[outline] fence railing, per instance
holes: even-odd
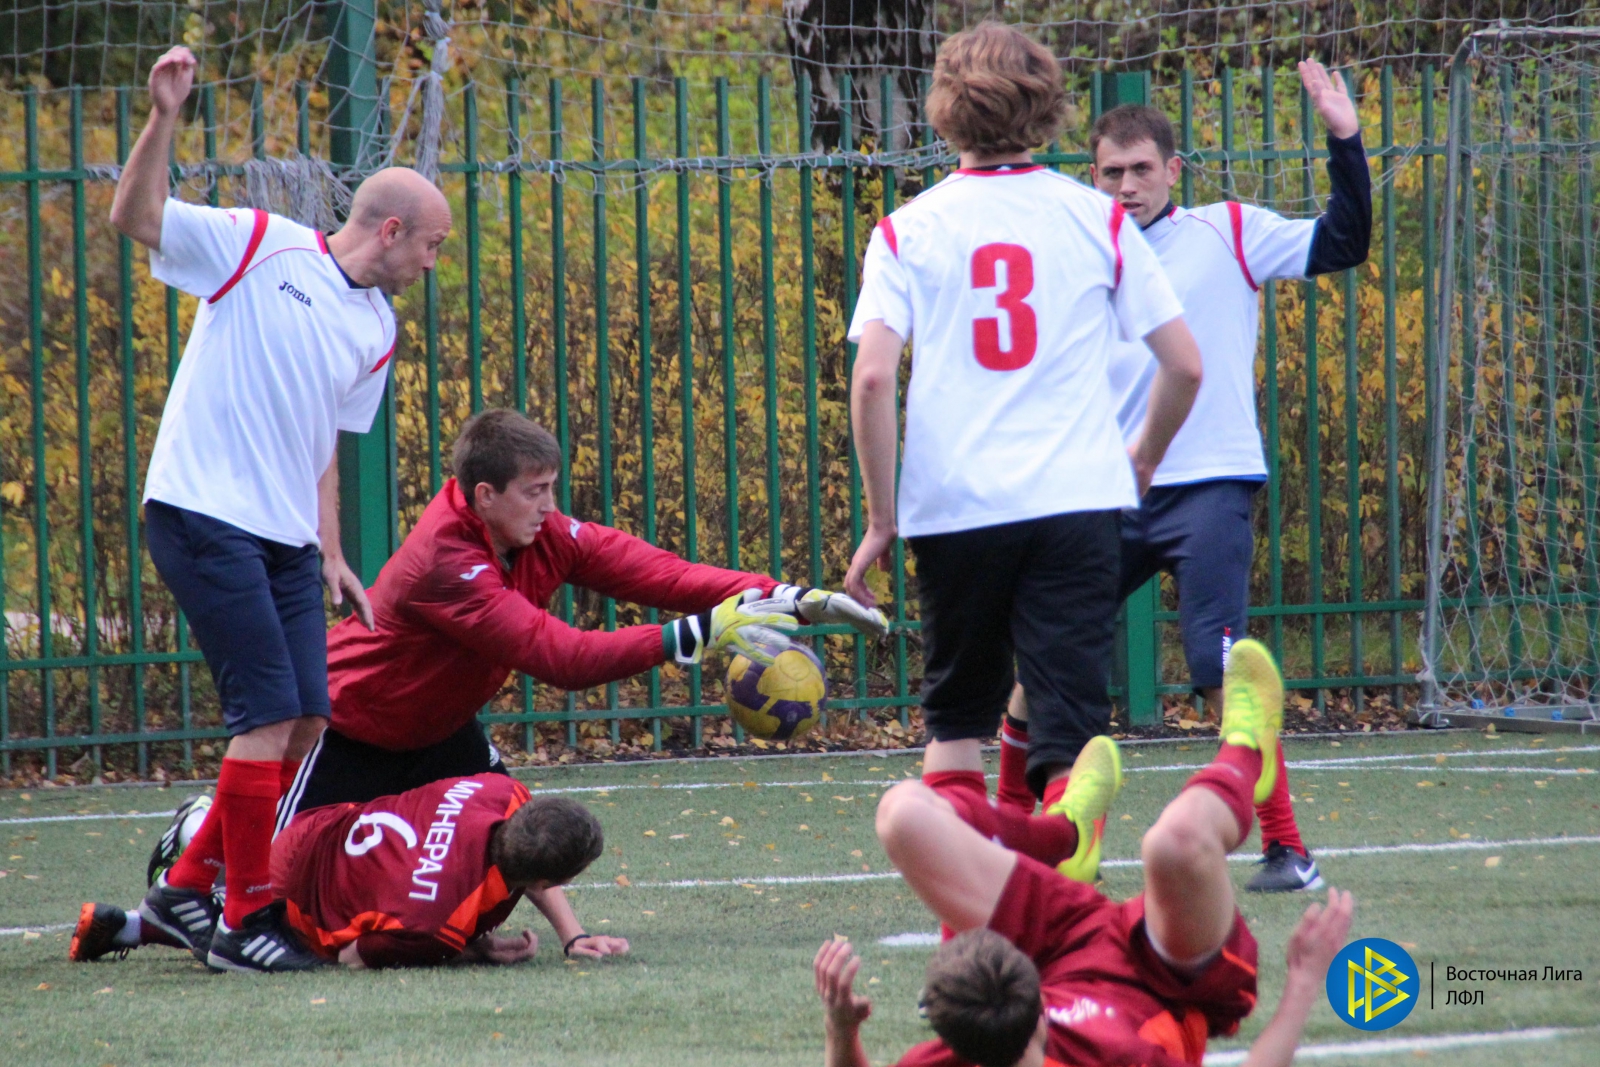
[[[444,479],[450,438],[464,417],[489,403],[527,410],[553,429],[567,457],[562,510],[622,527],[691,558],[836,586],[863,527],[860,484],[848,432],[849,316],[871,224],[954,162],[930,143],[812,152],[804,85],[780,95],[766,78],[742,88],[719,79],[706,96],[634,80],[625,93],[596,79],[574,100],[561,85],[470,87],[452,99],[461,152],[438,168],[457,220],[436,272],[395,302],[401,335],[385,413],[360,457],[346,448],[369,512],[353,552],[368,582]],[[132,746],[141,773],[151,757],[190,760],[195,744],[221,735],[207,672],[141,546],[138,487],[194,303],[152,281],[132,246],[105,223],[114,166],[126,156],[142,94],[127,89],[0,98],[23,138],[0,148],[0,229],[9,296],[0,305],[0,461],[0,598],[7,622],[0,656],[0,759],[41,751],[52,774],[63,751],[101,760],[105,746]],[[1414,685],[1424,555],[1422,475],[1434,325],[1435,105],[1443,83],[1425,66],[1399,84],[1392,69],[1352,72],[1376,174],[1373,258],[1343,275],[1264,289],[1259,399],[1271,475],[1260,496],[1251,618],[1285,664],[1290,686],[1321,707],[1331,690],[1348,690],[1352,705]],[[1296,78],[1270,69],[1248,77],[1226,70],[1160,87],[1135,74],[1098,78],[1076,95],[1084,113],[1144,98],[1179,117],[1185,204],[1229,197],[1309,215],[1324,184],[1322,134]],[[585,721],[655,744],[722,711],[713,682],[669,668],[588,694],[555,693],[522,677],[484,713],[488,722],[518,724],[530,750],[547,722],[576,740]],[[920,674],[912,566],[900,550],[880,590],[892,600],[893,636],[880,646],[827,630],[808,631],[828,653],[834,710],[910,709]],[[294,145],[253,139],[253,160],[217,160],[213,90],[203,86],[175,168],[191,195],[226,204],[248,195],[252,163],[321,154],[326,114],[302,91]],[[1138,723],[1155,719],[1160,696],[1187,691],[1171,593],[1151,586],[1128,603],[1116,695]],[[614,626],[656,615],[564,588],[554,609],[579,624]],[[84,108],[112,111],[115,144],[86,143]],[[1052,145],[1041,161],[1081,176],[1087,154]],[[774,150],[779,113],[794,144]]]

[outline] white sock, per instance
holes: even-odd
[[[141,944],[142,918],[137,910],[127,911],[124,926],[113,936],[114,944],[120,947],[136,947]]]

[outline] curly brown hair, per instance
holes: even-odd
[[[949,36],[938,51],[926,111],[935,130],[956,149],[986,155],[1020,152],[1046,144],[1054,138],[1066,119],[1066,99],[1062,73],[1056,59],[1046,48],[1016,28],[991,20]]]

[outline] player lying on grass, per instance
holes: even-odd
[[[1250,830],[1254,800],[1271,789],[1283,690],[1275,667],[1263,646],[1247,640],[1235,647],[1226,677],[1223,743],[1215,760],[1190,780],[1142,840],[1145,891],[1122,905],[990,840],[965,824],[949,804],[921,783],[897,785],[880,802],[876,826],[886,852],[916,894],[958,936],[942,945],[930,962],[923,1003],[938,1038],[912,1048],[899,1062],[904,1067],[1032,1067],[1065,1063],[1083,1067],[1176,1067],[1201,1064],[1208,1036],[1232,1034],[1256,1003],[1256,944],[1236,908],[1226,858]],[[1321,995],[1328,966],[1344,942],[1354,910],[1350,894],[1330,889],[1328,907],[1310,906],[1287,944],[1288,977],[1278,1009],[1244,1061],[1248,1067],[1289,1067],[1310,1009]],[[817,988],[825,1005],[827,1067],[869,1067],[858,1033],[872,1006],[851,989],[859,964],[845,942],[824,943],[814,963]],[[1073,768],[1067,796],[1085,814],[1106,814],[1121,782],[1116,743],[1101,735],[1087,744]]]
[[[329,235],[264,211],[191,205],[170,197],[171,147],[198,64],[188,49],[179,45],[159,58],[149,73],[151,115],[117,181],[110,221],[121,233],[149,248],[152,277],[202,299],[165,403],[144,489],[144,525],[150,557],[189,623],[213,678],[229,741],[218,772],[214,811],[171,882],[152,888],[144,906],[151,919],[205,959],[243,967],[242,945],[263,937],[281,940],[274,971],[315,964],[287,932],[271,925],[267,875],[276,801],[293,772],[284,760],[303,727],[328,713],[325,583],[336,606],[348,595],[359,616],[371,623],[365,595],[339,550],[337,434],[367,432],[382,401],[397,332],[386,294],[399,295],[431,268],[452,224],[448,201],[432,183],[408,168],[382,168],[364,179],[354,193],[345,225]],[[211,885],[225,866],[228,889],[225,909],[212,902]]]
[[[626,678],[666,662],[697,664],[707,650],[731,645],[759,659],[769,656],[744,636],[752,628],[792,627],[798,623],[848,624],[872,636],[887,632],[886,618],[840,594],[782,584],[766,576],[694,564],[612,528],[567,517],[555,509],[562,456],[559,445],[546,430],[515,411],[490,409],[467,421],[453,449],[454,471],[371,588],[372,629],[346,618],[327,635],[332,724],[320,735],[302,735],[303,747],[289,758],[299,767],[278,809],[279,831],[298,813],[330,803],[362,803],[448,778],[504,769],[476,716],[516,669],[559,688],[579,689]],[[562,583],[665,610],[695,613],[663,625],[637,625],[611,632],[575,630],[545,609]],[[194,915],[197,933],[166,919],[169,934],[188,932],[203,945],[206,919],[216,911],[208,891],[162,888],[168,914]],[[190,810],[184,806],[157,847],[150,870],[172,863],[180,842],[176,828]],[[157,886],[181,874],[194,880],[187,856]],[[590,943],[580,940],[572,951],[587,954]]]
[[[355,968],[469,962],[512,964],[533,957],[539,941],[531,931],[506,936],[495,932],[525,894],[556,926],[564,912],[550,905],[559,885],[571,881],[603,852],[600,822],[582,804],[559,796],[531,798],[527,789],[507,775],[486,774],[450,779],[367,803],[331,805],[306,814],[273,841],[270,884],[287,923],[299,932],[319,958]],[[133,913],[106,904],[84,904],[71,944],[71,959],[89,961],[147,943],[172,944],[172,938]],[[625,938],[590,938],[594,956],[627,952]],[[246,943],[245,954],[261,953],[268,968],[275,945]]]
[[[1260,315],[1258,289],[1277,279],[1314,277],[1358,266],[1368,255],[1372,220],[1370,178],[1355,107],[1340,77],[1312,59],[1299,64],[1302,82],[1314,109],[1326,126],[1330,193],[1325,212],[1316,218],[1288,219],[1262,207],[1226,202],[1185,209],[1172,204],[1171,191],[1183,173],[1171,123],[1160,110],[1131,104],[1109,110],[1095,122],[1090,139],[1093,181],[1135,220],[1171,279],[1202,354],[1206,373],[1189,417],[1173,439],[1138,508],[1122,513],[1119,597],[1125,598],[1163,570],[1175,576],[1181,628],[1191,686],[1220,713],[1222,672],[1230,644],[1246,635],[1253,543],[1251,505],[1268,472],[1256,416],[1255,369]],[[1255,892],[1317,889],[1322,880],[1296,826],[1281,749],[1274,793],[1257,811],[1264,853],[1262,867],[1246,886]],[[1143,431],[1157,362],[1143,344],[1121,344],[1110,368],[1119,424],[1130,443]],[[1026,701],[1013,695],[1011,733],[1025,737]]]
[[[1109,726],[1108,676],[1116,609],[1119,514],[1133,507],[1189,409],[1201,378],[1201,360],[1178,301],[1155,255],[1120,206],[1091,188],[1032,162],[1031,150],[1052,140],[1067,116],[1062,74],[1050,51],[1012,27],[986,22],[949,37],[939,49],[926,109],[936,131],[961,152],[959,169],[878,223],[865,256],[861,294],[848,333],[859,345],[851,386],[852,420],[870,521],[846,576],[845,589],[863,603],[873,603],[864,576],[904,536],[915,556],[925,662],[921,699],[930,740],[924,762],[927,772],[982,772],[980,745],[995,735],[1016,677],[1028,687],[1034,720],[1026,775],[1032,791],[1053,806],[1080,747]],[[1116,425],[1107,367],[1117,339],[1143,339],[1158,361],[1145,430],[1131,448]],[[913,348],[897,491],[898,373],[908,338]]]

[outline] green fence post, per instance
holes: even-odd
[[[1155,578],[1129,595],[1119,619],[1117,663],[1123,675],[1120,679],[1130,724],[1145,725],[1161,722],[1161,711],[1157,688],[1159,682],[1157,633],[1154,616],[1160,606],[1160,580]],[[1100,106],[1106,110],[1126,104],[1148,105],[1150,97],[1150,72],[1102,73],[1099,95]]]
[[[331,162],[354,184],[374,162],[377,154],[379,103],[374,40],[375,0],[344,0],[338,5],[328,63],[330,150]],[[364,584],[371,584],[392,551],[390,517],[396,506],[391,496],[390,427],[384,412],[388,403],[387,395],[370,432],[360,435],[341,433],[338,453],[341,535],[344,556]]]

